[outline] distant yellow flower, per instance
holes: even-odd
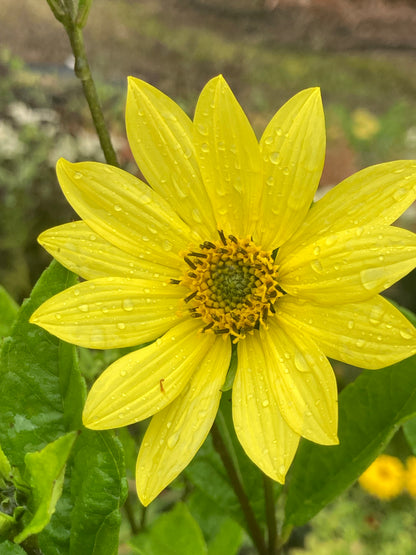
[[[401,494],[405,484],[405,469],[403,464],[398,458],[388,455],[380,455],[367,469],[359,478],[359,484],[366,491],[382,500],[389,500]]]
[[[363,109],[358,109],[353,112],[352,117],[352,127],[354,135],[358,138],[364,140],[369,140],[380,131],[380,123],[377,117],[373,114],[367,110]]]
[[[30,320],[66,341],[101,350],[154,342],[119,359],[100,376],[89,393],[83,416],[87,428],[104,429],[128,425],[153,416],[139,451],[136,480],[139,497],[146,505],[186,467],[204,441],[214,421],[231,356],[231,343],[237,343],[238,367],[233,386],[233,416],[236,433],[248,456],[270,477],[283,483],[301,436],[321,444],[337,444],[337,393],[335,377],[326,356],[367,368],[380,368],[416,353],[416,331],[402,314],[378,294],[416,266],[416,243],[414,234],[389,225],[416,199],[416,161],[398,161],[368,168],[345,180],[311,208],[324,162],[325,140],[324,118],[319,88],[303,90],[286,103],[271,120],[258,144],[247,118],[221,75],[208,82],[199,98],[193,123],[164,93],[137,79],[129,79],[126,119],[129,142],[140,169],[150,185],[115,167],[91,162],[73,164],[60,159],[56,169],[63,192],[82,220],[45,231],[38,240],[60,262],[86,280],[46,301]]]
[[[407,459],[406,464],[406,470],[405,483],[406,489],[411,496],[416,497],[416,457],[412,456]]]

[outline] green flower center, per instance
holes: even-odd
[[[188,287],[191,292],[185,299],[192,317],[201,318],[205,325],[201,330],[205,332],[210,331],[216,334],[231,335],[237,341],[266,321],[269,314],[274,312],[274,302],[282,294],[278,287],[277,276],[277,268],[269,252],[264,251],[258,247],[249,239],[240,239],[230,235],[226,238],[222,231],[218,231],[221,239],[215,242],[207,241],[200,245],[198,251],[189,251],[184,254],[184,260],[189,268],[181,280],[173,283],[180,283]]]

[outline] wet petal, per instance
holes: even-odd
[[[260,142],[260,148],[263,159],[264,182],[259,221],[255,238],[266,249],[274,249],[286,241],[299,227],[310,207],[320,180],[325,156],[325,120],[319,88],[311,88],[300,92],[287,102],[275,115],[265,130]]]
[[[122,357],[107,368],[94,384],[88,396],[83,415],[84,426],[93,429],[105,429],[121,427],[147,418],[160,411],[180,395],[193,373],[215,341],[214,334],[197,334],[201,324],[192,319],[188,319],[174,327],[163,336],[150,345]]]
[[[285,295],[277,301],[277,319],[283,321],[292,327],[294,332],[300,330],[311,337],[327,356],[360,367],[370,369],[381,368],[395,363],[416,353],[416,330],[408,320],[393,306],[380,295],[363,302],[332,306],[323,306],[295,298],[289,295]]]
[[[286,474],[290,466],[298,446],[300,436],[291,429],[281,415],[275,390],[272,384],[276,380],[273,367],[270,363],[259,340],[259,336],[256,331],[254,336],[248,336],[245,340],[238,343],[238,367],[233,386],[233,392],[232,396],[234,424],[237,436],[246,453],[257,466],[267,475],[280,483],[284,483]]]
[[[349,177],[331,190],[321,199],[313,205],[303,224],[298,231],[282,249],[282,255],[285,255],[303,242],[308,241],[310,237],[317,237],[355,227],[369,224],[376,225],[388,225],[395,221],[416,199],[416,161],[410,160],[402,160],[375,165],[362,170]]]
[[[260,328],[260,336],[265,354],[265,358],[270,366],[271,372],[274,377],[270,384],[274,389],[282,416],[295,432],[312,441],[326,445],[337,444],[337,421],[338,417],[337,396],[337,386],[333,371],[328,361],[316,344],[306,335],[297,330],[287,327],[284,322],[271,319],[269,329]]]
[[[83,282],[67,289],[49,299],[36,310],[30,320],[65,341],[89,348],[104,349],[132,346],[156,339],[181,319],[189,317],[180,310],[181,301],[189,290],[181,286],[139,279],[114,278],[110,277]]]
[[[153,189],[161,195],[189,226],[197,230],[201,237],[205,239],[217,238],[215,218],[199,170],[192,141],[192,122],[178,105],[156,88],[138,79],[129,77],[126,110],[126,127],[131,149],[141,171]]]
[[[276,261],[280,264],[279,275],[279,283],[286,292],[322,304],[343,304],[365,300],[384,290],[410,272],[416,265],[416,235],[406,230],[390,226],[383,227],[363,226],[324,236],[289,254],[286,259],[279,250]]]
[[[196,107],[194,121],[194,142],[201,172],[207,191],[213,206],[219,229],[223,229],[226,234],[232,233],[241,237],[250,236],[254,229],[254,224],[258,216],[258,205],[261,193],[261,161],[257,139],[241,107],[238,103],[223,77],[221,75],[209,81],[202,91]]]
[[[231,346],[230,341],[224,341],[222,337],[217,339],[205,356],[180,395],[164,409],[153,416],[142,442],[136,468],[136,485],[140,501],[147,506],[190,462],[205,440],[214,421],[219,405],[221,394],[220,389],[224,382],[231,357]]]
[[[77,221],[48,229],[38,237],[38,242],[55,258],[64,266],[85,279],[92,279],[113,276],[149,279],[167,281],[171,278],[178,278],[181,274],[180,270],[166,267],[148,260],[141,259],[124,251],[113,245],[96,233],[82,221]]]
[[[57,163],[57,174],[62,190],[72,206],[90,228],[116,247],[141,259],[149,260],[175,269],[184,262],[178,253],[200,238],[195,236],[162,198],[148,186],[133,176],[113,166],[92,162],[70,163],[62,159]]]

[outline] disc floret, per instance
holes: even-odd
[[[269,315],[274,312],[274,302],[283,293],[278,289],[277,274],[277,267],[274,263],[271,253],[261,249],[250,239],[240,239],[232,235],[225,236],[223,232],[219,231],[220,240],[214,242],[206,241],[200,245],[198,250],[191,250],[184,253],[184,260],[189,268],[180,282],[192,291],[185,299],[192,317],[201,318],[205,325],[201,331],[233,336],[235,342],[243,338],[261,324],[265,324]]]

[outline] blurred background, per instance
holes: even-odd
[[[416,0],[94,0],[84,32],[87,52],[106,118],[122,167],[138,175],[125,135],[123,115],[128,74],[147,80],[177,101],[191,117],[200,90],[212,76],[223,73],[248,116],[259,138],[274,112],[302,87],[321,86],[327,125],[327,158],[318,195],[365,166],[397,159],[416,159]],[[46,0],[0,0],[0,282],[19,303],[26,297],[51,258],[35,242],[40,231],[76,218],[61,192],[55,176],[55,163],[62,156],[72,161],[103,159],[80,84],[73,74],[73,60],[67,36],[50,11]],[[372,498],[356,487],[318,515],[301,535],[302,554],[413,554],[416,522],[414,501],[406,495],[387,503]],[[386,294],[416,312],[416,276],[415,271]],[[414,204],[397,224],[416,232],[416,208]],[[80,363],[94,375],[106,364],[101,353],[92,371],[91,356],[83,352]],[[358,373],[341,365],[335,365],[341,386]],[[400,433],[390,450],[403,458],[409,449]]]

